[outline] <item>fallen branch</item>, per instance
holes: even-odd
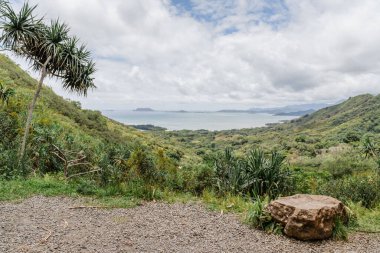
[[[50,233],[44,238],[40,241],[40,244],[45,244],[52,235],[52,231],[47,229],[43,227],[40,227],[43,229],[48,232]]]
[[[113,207],[105,206],[72,206],[74,207],[69,207],[69,209],[83,209],[87,208],[94,209],[102,209],[111,208]]]

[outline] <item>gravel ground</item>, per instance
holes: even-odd
[[[212,212],[198,204],[184,204],[146,203],[135,208],[127,209],[70,209],[70,207],[83,205],[84,199],[34,197],[19,203],[0,203],[0,252],[298,252],[380,252],[380,234],[356,234],[351,236],[348,242],[325,241],[319,242],[301,242],[281,236],[269,235],[259,231],[250,229],[245,225],[241,224],[235,215]]]

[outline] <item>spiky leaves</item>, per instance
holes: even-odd
[[[37,18],[34,14],[36,6],[29,6],[26,2],[17,14],[8,4],[4,4],[4,8],[1,10],[2,16],[1,25],[2,33],[0,39],[0,43],[4,48],[12,51],[21,56],[25,57],[36,71],[42,71],[46,66],[46,74],[54,77],[61,78],[63,82],[63,87],[71,91],[86,95],[89,88],[95,88],[92,76],[95,71],[95,64],[92,62],[90,53],[83,44],[80,44],[78,38],[69,36],[69,27],[64,23],[57,19],[52,21],[48,25],[44,24],[42,19]]]
[[[1,19],[0,28],[2,32],[0,39],[0,43],[2,44],[3,48],[11,50],[16,53],[26,57],[28,57],[28,52],[26,51],[36,44],[36,41],[41,34],[42,20],[37,18],[33,13],[36,7],[29,6],[26,2],[17,14],[8,3],[4,2],[2,4],[2,8],[0,8],[1,15]]]

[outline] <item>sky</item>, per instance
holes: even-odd
[[[96,89],[89,92],[88,97],[79,97],[62,89],[59,80],[51,80],[47,82],[59,95],[82,102],[82,107],[100,110],[109,109],[132,109],[138,107],[149,107],[166,110],[195,110],[244,109],[254,107],[267,107],[316,102],[333,102],[364,93],[380,94],[380,1],[374,0],[172,0],[29,0],[33,4],[38,4],[38,13],[48,20],[58,18],[71,26],[71,34],[79,36],[92,52],[98,69],[95,78]],[[12,0],[16,7],[23,1]],[[16,59],[22,66],[27,67],[20,59]]]

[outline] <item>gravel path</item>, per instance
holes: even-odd
[[[269,235],[262,232],[250,229],[246,226],[241,224],[236,216],[228,214],[224,215],[209,211],[198,204],[181,204],[149,203],[130,209],[69,209],[73,206],[83,205],[83,199],[34,197],[19,203],[0,203],[0,252],[298,252],[380,252],[380,234],[356,234],[351,236],[349,242],[328,241],[309,243],[293,240],[280,236]]]

